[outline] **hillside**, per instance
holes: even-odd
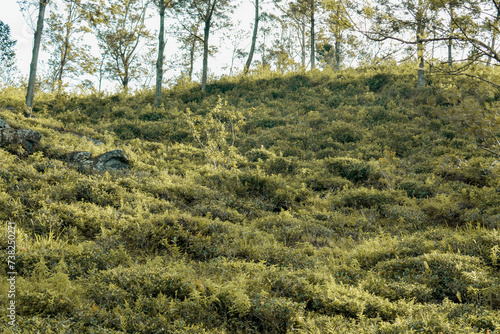
[[[425,88],[416,90],[413,68],[391,66],[334,72],[276,73],[264,72],[251,77],[223,78],[209,85],[204,95],[196,84],[182,84],[165,91],[164,108],[152,108],[153,92],[146,91],[130,96],[64,96],[38,95],[33,119],[22,116],[23,92],[11,88],[0,91],[0,117],[14,128],[34,129],[44,136],[34,153],[26,157],[18,147],[0,148],[0,222],[5,226],[14,222],[17,230],[16,271],[16,321],[19,333],[403,333],[492,333],[500,330],[500,178],[500,163],[492,153],[478,148],[478,129],[484,120],[481,111],[499,107],[500,93],[487,84],[464,77],[434,77]],[[130,161],[130,170],[101,172],[69,166],[62,160],[69,152],[84,151],[97,155],[116,149],[124,150]],[[0,282],[0,305],[9,305],[7,271],[3,265]],[[9,333],[7,313],[1,312],[1,332]],[[0,247],[7,249],[7,227]]]

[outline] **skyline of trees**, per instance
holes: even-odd
[[[147,76],[146,62],[155,64],[156,106],[161,102],[161,86],[174,78],[191,81],[200,74],[202,92],[206,89],[207,82],[214,74],[212,63],[220,63],[219,56],[232,50],[230,73],[246,73],[263,66],[279,71],[331,67],[334,71],[346,67],[392,60],[417,62],[418,87],[425,85],[425,75],[430,65],[434,69],[456,73],[471,64],[480,62],[490,66],[500,61],[496,40],[499,28],[500,6],[498,0],[409,0],[401,2],[377,0],[372,3],[358,1],[347,3],[343,0],[295,0],[247,1],[253,11],[246,13],[249,26],[235,27],[233,11],[238,8],[234,0],[167,0],[96,0],[84,3],[77,0],[45,0],[42,5],[49,14],[37,21],[38,26],[45,24],[43,35],[35,28],[35,34],[51,57],[42,66],[44,71],[36,74],[37,81],[44,81],[49,90],[60,92],[83,76],[81,86],[100,91],[102,80],[119,83],[122,90],[127,92],[131,83],[137,86],[142,77]],[[26,106],[32,105],[30,92],[35,89],[34,75],[30,75]],[[36,72],[38,51],[34,42],[33,57],[30,73]],[[96,57],[96,47],[81,41],[95,37],[101,55]],[[160,29],[153,29],[145,23],[147,19],[159,22]],[[177,74],[165,78],[164,72],[176,68]],[[29,4],[28,0],[18,1],[21,7]]]

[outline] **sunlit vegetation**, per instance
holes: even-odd
[[[37,152],[25,157],[14,147],[0,149],[0,223],[17,223],[17,324],[19,333],[348,333],[492,333],[500,329],[500,164],[472,123],[499,106],[500,93],[491,85],[465,77],[428,76],[426,87],[416,89],[415,65],[401,66],[391,65],[352,70],[295,72],[284,75],[263,71],[252,76],[236,76],[209,83],[204,94],[196,83],[175,86],[163,92],[162,108],[153,108],[154,92],[149,90],[130,95],[57,96],[39,92],[34,107],[36,118],[23,117],[24,91],[5,87],[0,93],[0,117],[16,128],[30,128],[44,135]],[[68,167],[60,158],[73,150],[100,154],[119,147],[130,157],[131,170],[116,172],[91,172]],[[3,265],[0,278],[0,305],[7,305],[7,271]],[[8,333],[6,313],[1,312],[0,325]],[[498,83],[498,73],[491,69],[488,75]],[[0,238],[1,249],[7,249],[6,237]],[[89,138],[104,142],[97,146]]]

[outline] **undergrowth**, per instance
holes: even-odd
[[[464,78],[432,77],[426,88],[416,90],[409,68],[388,66],[339,72],[317,71],[280,75],[265,71],[254,76],[224,78],[210,84],[205,95],[194,85],[182,85],[166,90],[162,108],[152,108],[154,93],[146,90],[133,96],[60,96],[38,93],[34,119],[26,119],[22,114],[23,92],[11,87],[0,92],[0,117],[13,127],[37,130],[44,136],[36,152],[27,158],[8,148],[0,149],[0,220],[4,227],[1,248],[7,249],[7,224],[15,221],[17,230],[16,272],[17,332],[22,333],[395,333],[492,333],[499,330],[500,308],[500,234],[500,164],[490,152],[481,149],[467,122],[457,122],[457,117],[474,117],[462,102],[487,110],[499,107],[498,94],[491,86]],[[72,151],[87,151],[95,155],[119,148],[130,157],[130,170],[101,172],[76,170],[66,165],[61,158]],[[0,273],[0,305],[9,304],[7,270],[5,265]],[[10,329],[6,312],[2,310],[0,328],[7,334]]]

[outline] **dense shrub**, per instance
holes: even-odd
[[[366,181],[370,177],[371,171],[371,167],[367,163],[357,159],[347,158],[331,158],[329,159],[325,159],[325,165],[327,169],[330,173],[338,175],[343,177],[351,181],[355,182],[362,181]]]
[[[23,91],[13,88],[0,90],[0,117],[13,127],[37,130],[44,136],[34,155],[24,156],[17,148],[0,150],[0,224],[16,224],[16,295],[18,332],[97,333],[456,333],[490,333],[499,330],[500,206],[500,169],[495,156],[475,145],[487,145],[467,124],[485,124],[497,106],[498,94],[467,77],[432,76],[427,87],[416,90],[414,65],[384,66],[278,74],[261,67],[251,74],[214,80],[204,94],[197,83],[180,82],[166,90],[162,108],[153,108],[154,92],[145,89],[132,96],[96,94],[90,96],[37,94],[34,119],[22,117]],[[130,157],[130,170],[100,172],[76,169],[63,161],[64,154],[83,150],[95,156],[119,148]],[[8,305],[8,269],[0,270],[0,304]],[[11,332],[5,312],[0,315],[0,332]],[[12,238],[5,227],[0,246],[7,251]],[[471,110],[489,116],[470,123]],[[495,83],[497,70],[492,67],[486,74]]]

